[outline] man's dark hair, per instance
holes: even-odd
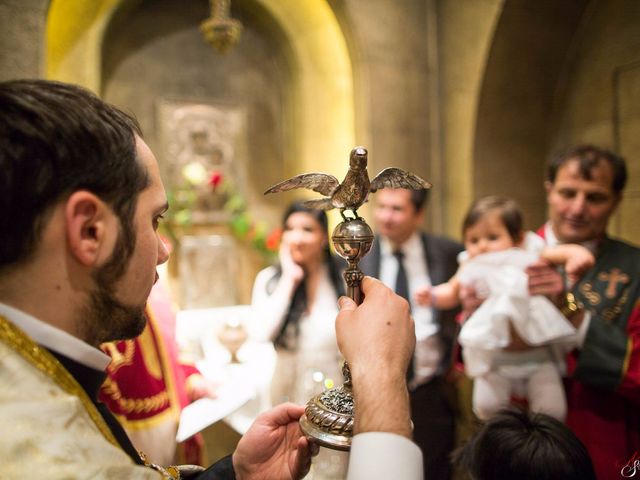
[[[567,426],[553,417],[540,413],[532,414],[518,410],[502,410],[483,425],[464,446],[453,454],[454,463],[468,471],[474,480],[557,480],[595,480],[596,478],[591,460],[585,447]]]
[[[0,231],[2,235],[2,246],[0,250],[0,269],[26,261],[36,248],[43,228],[55,204],[77,190],[86,190],[95,194],[111,207],[120,220],[125,244],[123,254],[130,257],[135,243],[133,216],[139,192],[149,185],[148,172],[137,158],[135,134],[140,135],[140,129],[135,119],[115,107],[105,103],[89,91],[77,86],[45,80],[17,80],[0,83],[0,212]]]
[[[428,199],[429,191],[428,189],[419,189],[415,190],[410,190],[411,195],[410,196],[411,202],[414,207],[416,212],[421,211],[425,206]]]
[[[585,180],[592,180],[592,169],[601,161],[607,162],[611,167],[613,174],[613,180],[612,189],[615,194],[620,194],[625,186],[627,178],[627,171],[625,159],[610,151],[591,145],[578,145],[567,149],[559,153],[552,158],[548,165],[547,172],[547,180],[553,184],[555,182],[558,170],[567,163],[574,160],[578,161],[580,174]]]
[[[469,209],[464,219],[462,229],[463,238],[467,229],[478,223],[484,216],[493,211],[497,211],[502,222],[505,226],[512,240],[517,243],[522,238],[523,228],[523,216],[520,208],[515,201],[506,197],[494,196],[487,196],[476,200]]]

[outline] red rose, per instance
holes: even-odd
[[[214,190],[220,185],[223,179],[223,177],[222,173],[217,171],[213,171],[210,176],[208,183]]]

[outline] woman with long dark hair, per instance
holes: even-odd
[[[341,383],[340,355],[335,338],[334,322],[338,312],[337,299],[344,294],[344,283],[339,270],[340,261],[332,256],[329,247],[327,214],[321,210],[310,209],[299,202],[294,202],[286,211],[283,220],[283,230],[278,264],[264,269],[257,275],[253,289],[252,304],[254,311],[252,317],[251,334],[256,340],[272,340],[278,352],[278,362],[272,385],[272,402],[277,403],[287,400],[302,403],[307,401],[310,395],[333,383]]]

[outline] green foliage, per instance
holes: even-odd
[[[267,262],[271,262],[277,254],[281,232],[280,228],[269,229],[265,221],[255,221],[248,210],[246,201],[237,189],[233,183],[223,178],[219,172],[213,172],[207,182],[208,188],[215,192],[225,196],[226,200],[223,207],[224,218],[234,236],[240,241],[250,246],[261,254]],[[170,208],[166,215],[166,220],[161,225],[162,233],[169,237],[174,245],[179,245],[179,232],[193,224],[193,214],[198,198],[198,186],[189,181],[184,184],[167,193]]]

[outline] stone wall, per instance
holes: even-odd
[[[425,177],[430,176],[429,137],[428,64],[426,35],[427,13],[427,2],[407,0],[392,2],[384,0],[335,0],[330,2],[346,34],[354,68],[354,86],[356,101],[356,122],[357,142],[366,145],[370,152],[370,174],[374,175],[383,168],[390,166],[405,168]]]
[[[510,0],[505,2],[488,53],[482,88],[479,94],[474,147],[473,195],[500,194],[515,198],[524,209],[527,227],[534,228],[545,220],[543,179],[544,167],[553,131],[553,108],[566,59],[572,46],[576,30],[581,21],[587,1],[563,2],[529,2],[525,0]]]
[[[632,0],[608,0],[594,3],[578,35],[572,56],[567,63],[561,97],[558,102],[551,151],[571,144],[587,142],[613,149],[626,157],[629,169],[629,178],[622,203],[609,228],[611,233],[640,245],[640,225],[636,220],[640,205],[640,48],[640,3]]]
[[[287,86],[290,82],[289,67],[277,43],[277,38],[248,11],[234,10],[233,14],[243,22],[244,29],[239,43],[224,55],[217,53],[205,40],[198,28],[199,23],[208,17],[208,2],[204,0],[193,0],[188,9],[179,2],[164,0],[140,2],[139,7],[116,18],[107,32],[103,43],[102,94],[106,100],[134,112],[142,125],[146,140],[161,162],[170,162],[176,159],[164,158],[157,122],[158,103],[164,99],[217,105],[243,111],[243,129],[236,157],[239,163],[240,186],[247,195],[256,196],[270,185],[283,178],[285,113],[289,102]]]
[[[0,0],[0,81],[19,78],[36,78],[42,75],[44,63],[44,41],[45,35],[46,13],[49,2],[48,0]]]
[[[347,40],[353,76],[356,142],[370,148],[372,174],[387,165],[398,165],[426,176],[435,183],[430,229],[459,237],[459,223],[471,199],[490,192],[514,196],[524,207],[529,227],[545,219],[544,193],[541,187],[546,159],[559,146],[586,140],[614,148],[628,157],[632,181],[612,232],[638,242],[639,232],[625,230],[640,195],[635,142],[638,130],[636,56],[640,18],[638,3],[633,0],[580,0],[573,2],[531,2],[523,0],[328,0]],[[207,13],[206,0],[194,0],[186,10],[181,2],[135,0],[126,24],[118,15],[104,38],[101,91],[108,99],[136,111],[152,145],[156,147],[154,101],[160,96],[197,99],[219,99],[248,108],[245,158],[255,167],[246,174],[250,191],[260,192],[262,186],[296,171],[296,164],[307,165],[307,156],[291,156],[299,136],[295,130],[301,115],[314,116],[310,111],[292,113],[300,103],[290,87],[297,68],[290,37],[279,31],[278,19],[260,10],[261,1],[233,1],[234,11],[248,26],[240,46],[227,57],[218,57],[202,40],[195,26]],[[44,76],[47,0],[0,0],[0,79]],[[281,204],[264,202],[256,195],[258,211],[275,212]],[[307,91],[321,88],[321,82],[297,85]],[[299,36],[314,33],[290,30],[286,34]],[[145,84],[144,93],[132,84]],[[337,167],[344,159],[330,159]]]

